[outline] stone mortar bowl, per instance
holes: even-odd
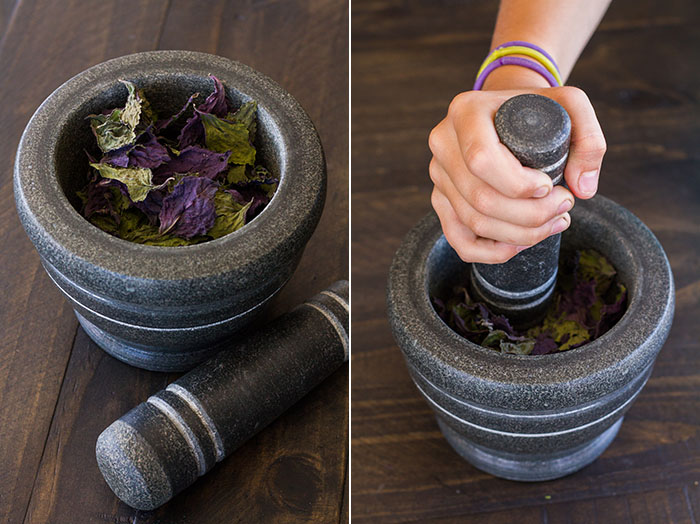
[[[616,268],[620,279],[628,288],[628,308],[620,321],[601,337],[579,348],[555,354],[536,356],[503,354],[480,346],[461,337],[441,320],[431,305],[430,295],[442,296],[454,284],[467,281],[470,267],[461,261],[445,239],[436,215],[430,213],[408,234],[393,260],[388,283],[388,313],[394,336],[404,355],[410,375],[436,415],[440,429],[454,449],[477,468],[503,478],[524,481],[541,481],[565,476],[589,464],[605,450],[619,430],[624,415],[648,379],[656,357],[669,333],[674,310],[674,287],[671,269],[664,251],[650,230],[632,213],[600,195],[589,201],[579,201],[572,211],[572,227],[562,235],[562,251],[593,247],[607,257]]]
[[[155,51],[123,56],[95,66],[68,80],[43,102],[27,125],[18,148],[14,171],[15,198],[20,219],[50,277],[71,303],[83,328],[97,344],[114,357],[141,368],[163,371],[185,371],[218,351],[231,335],[251,322],[290,278],[319,219],[325,202],[326,170],[322,148],[314,126],[299,104],[275,82],[245,65],[216,56],[188,51]],[[127,93],[119,79],[130,80],[143,89],[155,110],[161,114],[175,114],[193,92],[200,92],[199,103],[214,90],[210,73],[222,80],[235,107],[250,99],[258,101],[258,128],[255,140],[259,161],[280,178],[279,186],[269,205],[251,222],[239,230],[221,238],[193,246],[167,247],[141,245],[113,237],[90,223],[79,214],[80,202],[75,193],[86,183],[89,168],[85,150],[98,152],[86,115],[125,104]]]

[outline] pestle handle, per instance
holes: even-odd
[[[348,360],[349,283],[343,279],[261,329],[241,339],[151,397],[106,428],[98,438],[96,448],[98,466],[111,489],[125,503],[137,509],[149,510],[157,508],[189,485],[279,416]]]
[[[571,120],[565,109],[552,99],[537,94],[525,94],[511,98],[501,105],[494,118],[495,127],[500,140],[520,162],[524,166],[540,170],[549,175],[555,185],[561,182],[569,148],[571,129]]]
[[[523,328],[534,324],[544,316],[556,282],[561,234],[556,234],[521,252],[503,264],[472,264],[470,288],[477,300],[487,303],[494,311],[506,315],[516,327]],[[571,121],[565,109],[552,99],[540,95],[526,94],[516,96],[503,103],[494,117],[494,124],[500,140],[524,166],[541,170],[550,176],[555,185],[562,182],[570,143]]]

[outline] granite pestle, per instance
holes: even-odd
[[[470,288],[475,299],[487,303],[496,313],[505,314],[516,327],[524,328],[535,324],[544,317],[556,283],[561,234],[555,234],[521,252],[503,264],[472,263]],[[497,111],[494,122],[499,139],[524,166],[540,170],[550,176],[554,185],[561,184],[568,154],[571,129],[570,119],[565,109],[552,99],[540,95],[526,94],[510,98]]]
[[[230,346],[151,397],[106,428],[98,438],[96,448],[98,466],[111,489],[125,503],[137,509],[150,510],[159,507],[207,472],[216,464],[269,424],[326,378],[348,359],[349,283],[344,280],[337,282],[289,312]]]

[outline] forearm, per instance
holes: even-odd
[[[603,16],[611,0],[502,0],[492,40],[491,49],[508,41],[521,40],[536,44],[545,49],[555,59],[564,80],[568,77],[575,63]],[[494,71],[488,78],[484,88],[488,89],[512,87],[545,87],[549,85],[536,73],[517,66],[504,66]]]

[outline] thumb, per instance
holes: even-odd
[[[588,199],[594,196],[597,191],[599,175],[603,157],[606,151],[606,142],[594,110],[587,96],[582,90],[572,87],[552,88],[554,97],[567,111],[570,115],[572,128],[569,155],[565,172],[565,178],[569,187],[576,197],[583,199]]]

